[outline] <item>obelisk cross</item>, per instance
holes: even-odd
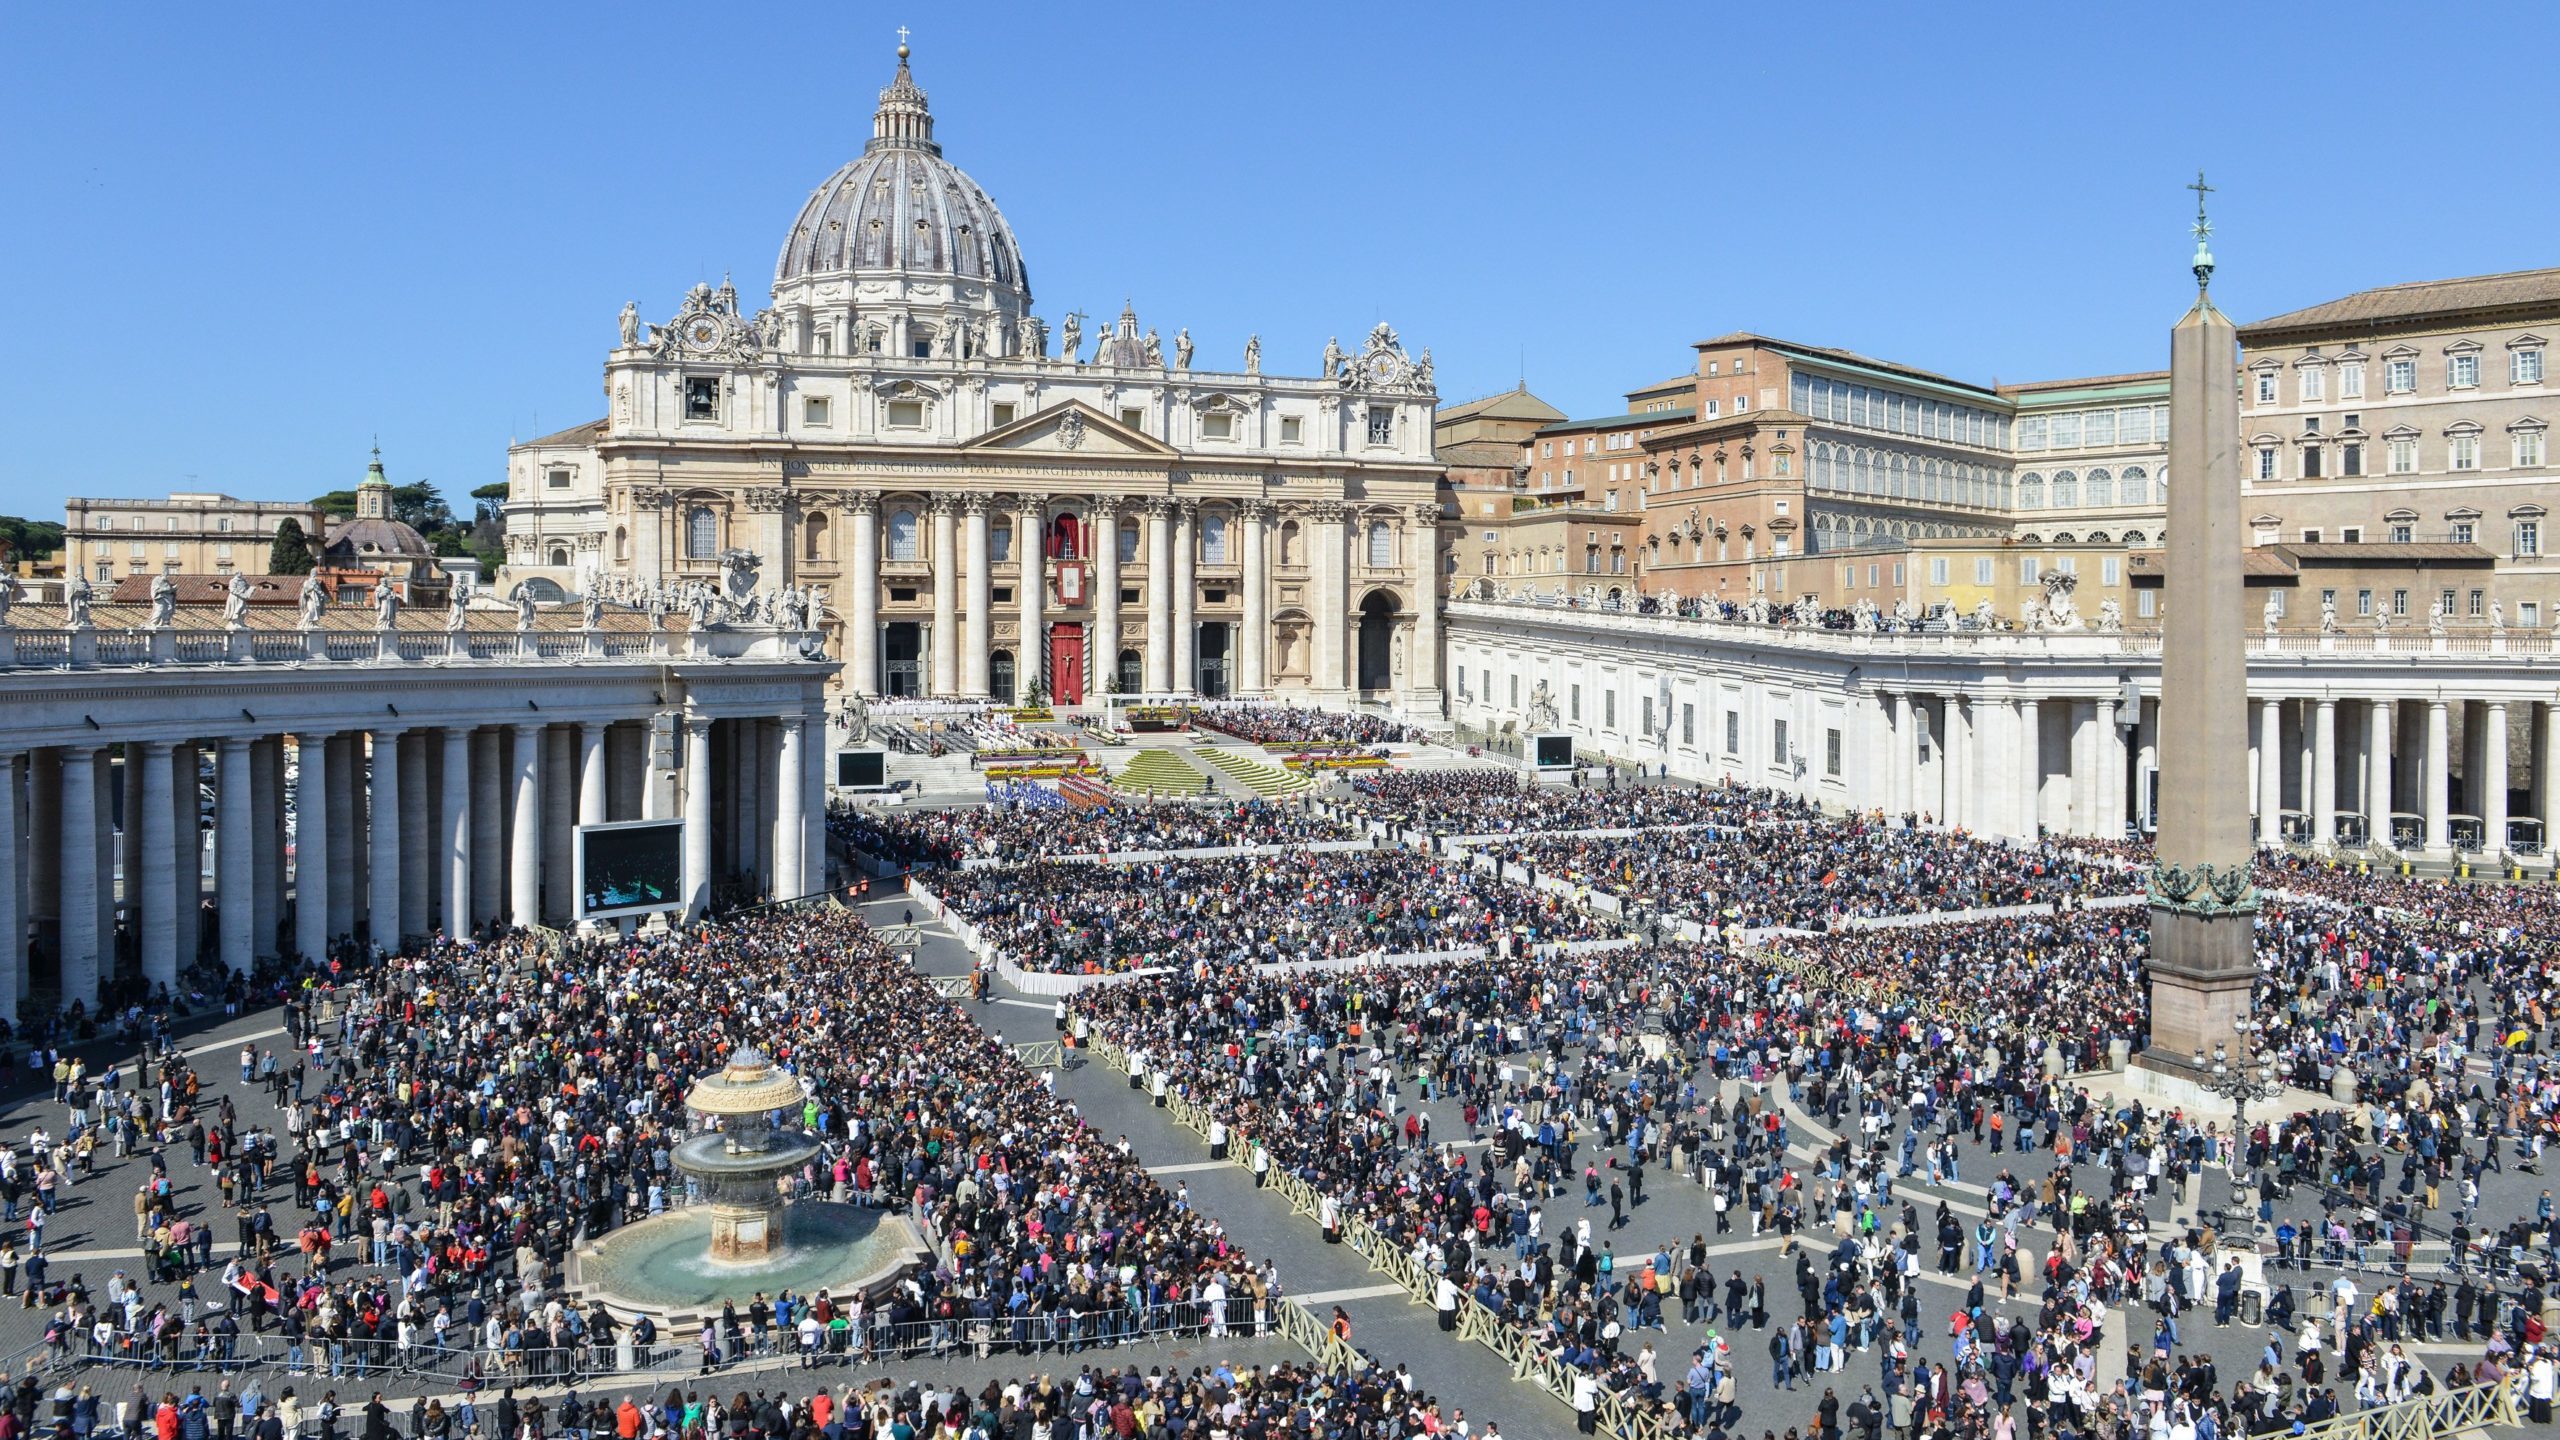
[[[2206,215],[2206,197],[2214,189],[2206,184],[2204,172],[2200,169],[2196,183],[2187,187],[2198,195],[2198,208],[2196,220],[2192,228],[2196,239],[2196,251],[2191,260],[2191,269],[2196,279],[2200,293],[2207,288],[2214,269],[2214,261],[2207,243],[2207,238],[2212,232],[2212,227]]]
[[[2198,212],[2193,232],[2200,241],[2208,237],[2213,232],[2206,215],[2206,196],[2213,192],[2213,188],[2205,183],[2205,173],[2200,169],[2196,183],[2186,187],[2198,195]]]

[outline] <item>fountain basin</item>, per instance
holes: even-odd
[[[725,1302],[747,1303],[758,1291],[770,1297],[785,1289],[804,1296],[823,1289],[836,1298],[882,1292],[913,1268],[930,1262],[931,1255],[915,1225],[901,1214],[830,1202],[807,1201],[754,1213],[772,1227],[754,1258],[718,1254],[717,1242],[727,1206],[703,1205],[677,1210],[618,1229],[574,1252],[568,1267],[568,1287],[628,1320],[646,1312],[672,1332],[717,1315]]]

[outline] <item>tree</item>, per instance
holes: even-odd
[[[56,522],[25,519],[13,516],[0,516],[0,555],[12,559],[40,560],[60,550],[63,539],[63,526]]]
[[[269,572],[276,575],[302,575],[312,572],[316,563],[307,536],[296,518],[288,517],[279,524],[271,549],[268,566]]]
[[[356,492],[350,489],[328,492],[314,499],[311,504],[324,515],[333,518],[352,518],[357,512]]]

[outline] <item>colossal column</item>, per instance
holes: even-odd
[[[294,872],[296,949],[305,960],[318,961],[326,955],[332,931],[328,856],[332,848],[333,807],[330,802],[330,736],[308,731],[297,734],[296,822]]]
[[[962,693],[969,698],[987,698],[990,690],[990,660],[992,628],[990,513],[994,496],[973,492],[963,497],[965,520],[967,611],[964,622],[962,660],[963,672]]]
[[[2259,846],[2274,848],[2281,847],[2284,842],[2281,826],[2283,782],[2282,700],[2270,697],[2259,701],[2258,786]]]
[[[370,877],[369,916],[371,943],[379,950],[388,953],[398,951],[403,933],[401,881],[401,823],[402,809],[399,755],[401,731],[377,726],[372,732],[367,804],[370,820]]]
[[[522,929],[540,924],[541,840],[541,745],[545,726],[538,722],[512,724],[512,832],[508,849],[510,862],[509,917],[512,924]]]
[[[2544,826],[2544,841],[2547,848],[2560,842],[2560,703],[2535,702],[2537,764],[2534,769],[2536,812]]]
[[[701,917],[710,899],[712,869],[711,836],[711,722],[708,717],[688,715],[681,717],[684,774],[683,821],[683,867],[685,898],[684,919],[689,923]]]
[[[356,793],[363,762],[362,731],[329,734],[323,742],[329,749],[323,769],[326,783],[326,834],[328,850],[312,857],[324,865],[328,912],[331,919],[330,937],[354,934],[363,897],[354,880],[363,840],[356,830]]]
[[[2121,700],[2111,698],[2100,701],[2097,730],[2097,758],[2093,779],[2099,790],[2095,812],[2098,836],[2109,839],[2121,838],[2125,830],[2125,799],[2126,787],[2125,740]]]
[[[540,909],[544,924],[563,926],[574,912],[574,827],[577,787],[575,735],[569,726],[546,726],[543,731],[544,754],[541,767],[540,835],[542,875],[545,881]]]
[[[1441,708],[1439,672],[1442,587],[1438,563],[1440,508],[1437,501],[1417,503],[1409,511],[1415,605],[1413,648],[1405,681],[1417,705],[1436,716]]]
[[[2477,759],[2473,764],[2478,776],[2484,855],[2494,857],[2504,853],[2508,845],[2507,825],[2509,812],[2507,704],[2503,701],[2489,701],[2481,706],[2485,713]]]
[[[995,697],[1011,704],[1036,691],[1045,692],[1044,678],[1049,650],[1044,617],[1045,591],[1045,503],[1038,495],[1020,496],[1020,510],[1016,517],[1014,551],[1017,575],[1017,595],[1020,607],[1017,648],[1015,695]]]
[[[15,1015],[24,990],[23,973],[26,961],[26,928],[19,883],[21,822],[19,764],[20,752],[0,748],[0,1015]]]
[[[2312,840],[2318,845],[2334,844],[2336,835],[2336,701],[2323,696],[2315,702],[2312,717],[2312,762],[2308,779],[2309,807],[2312,813]]]
[[[1146,582],[1147,634],[1144,647],[1144,689],[1157,695],[1174,689],[1172,523],[1173,502],[1163,497],[1153,497],[1146,502],[1147,578]]]
[[[79,999],[93,1008],[97,1002],[100,965],[98,828],[98,784],[95,751],[86,746],[71,746],[61,750],[59,803],[60,907],[59,925],[61,990],[64,1004]]]
[[[176,814],[173,831],[176,849],[176,901],[173,907],[180,968],[191,966],[200,957],[205,835],[201,823],[201,754],[195,742],[180,742],[174,755]],[[112,954],[112,904],[101,917],[102,958]],[[99,802],[102,844],[109,837],[104,827],[109,801],[102,792]],[[101,854],[99,874],[107,876],[113,859],[110,852]],[[102,787],[107,778],[103,766],[98,774]]]
[[[408,797],[399,818],[400,843],[399,888],[401,906],[399,932],[402,936],[427,933],[432,927],[429,915],[433,891],[431,838],[434,795],[427,776],[427,736],[423,730],[409,730],[399,737],[396,748],[402,794]]]
[[[1246,500],[1241,507],[1238,539],[1242,555],[1242,619],[1238,650],[1239,674],[1234,688],[1239,694],[1254,695],[1268,688],[1267,645],[1270,624],[1265,529],[1271,506],[1259,498]]]
[[[1096,695],[1116,689],[1118,675],[1120,580],[1119,511],[1121,498],[1113,495],[1097,495],[1091,501],[1091,529],[1094,570],[1094,631],[1090,656],[1091,682],[1087,693]]]
[[[174,984],[180,971],[175,914],[178,860],[173,775],[175,744],[152,740],[127,749],[127,762],[140,781],[140,793],[127,825],[138,836],[138,874],[129,899],[137,928],[143,972],[147,985]]]
[[[2450,849],[2448,814],[2449,767],[2448,702],[2440,697],[2426,702],[2421,804],[2425,827],[2424,844],[2429,853],[2442,854]]]
[[[440,849],[442,853],[442,923],[446,935],[459,938],[473,931],[473,875],[474,791],[471,758],[473,732],[466,727],[450,726],[442,731],[443,759]]]
[[[1197,502],[1186,498],[1176,504],[1173,517],[1172,630],[1171,687],[1175,691],[1189,695],[1197,690],[1196,642],[1197,638],[1196,606]]]
[[[2234,621],[2244,604],[2242,507],[2235,329],[2205,293],[2213,262],[2203,246],[2201,213],[2196,259],[2197,299],[2172,332],[2170,469],[2179,479],[2169,498],[2160,732],[2179,741],[2160,748],[2160,819],[2150,879],[2152,1044],[2143,1057],[2145,1064],[2178,1072],[2234,1035],[2234,1022],[2247,1013],[2255,970],[2252,932],[2257,905],[2247,811],[2247,674],[2242,632]]]
[[[284,839],[281,826],[282,802],[282,737],[269,734],[255,742],[251,751],[253,906],[253,956],[270,957],[278,953],[281,912]]]
[[[2013,699],[2011,723],[2017,734],[2017,761],[2020,793],[2017,817],[2018,836],[2031,841],[2037,837],[2042,824],[2042,730],[2040,701],[2031,698]]]
[[[253,965],[255,942],[255,863],[253,855],[252,740],[244,736],[226,736],[217,743],[217,838],[219,942],[222,965],[235,974],[245,974]]]
[[[1349,610],[1346,592],[1345,507],[1339,502],[1324,501],[1313,504],[1310,543],[1314,587],[1311,689],[1321,696],[1340,697],[1350,689],[1345,673],[1345,648]]]
[[[504,895],[508,866],[504,842],[505,776],[504,732],[491,726],[470,731],[471,769],[470,843],[471,879],[470,928],[495,925],[506,912]]]
[[[958,648],[958,598],[961,581],[956,542],[956,509],[953,497],[937,493],[929,502],[932,546],[933,632],[931,646],[932,696],[948,699],[959,692]]]
[[[880,693],[877,652],[879,632],[879,542],[878,525],[880,494],[877,490],[858,490],[846,502],[851,524],[851,571],[846,648],[850,685],[859,695],[872,696]]]

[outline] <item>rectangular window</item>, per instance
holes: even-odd
[[[1946,586],[1949,582],[1949,571],[1950,561],[1944,557],[1933,557],[1930,561],[1930,583],[1934,586]]]
[[[2047,421],[2041,417],[2027,417],[2019,420],[2016,429],[2016,448],[2021,451],[2040,451],[2046,448]]]
[[[1843,773],[1843,732],[1837,728],[1827,728],[1825,741],[1826,775],[1831,778],[1840,778]]]
[[[2334,611],[2337,602],[2338,594],[2334,588],[2324,588],[2321,593],[2322,606],[2324,612]]]
[[[217,561],[226,567],[234,561],[234,548],[231,543],[225,542],[216,545]]]
[[[2373,612],[2374,592],[2369,589],[2359,589],[2357,597],[2357,613],[2360,618],[2370,618]]]
[[[1519,676],[1513,675],[1508,678],[1508,684],[1509,708],[1518,709],[1520,704],[1519,687]]]
[[[2277,461],[2275,448],[2270,447],[2262,447],[2256,450],[2255,478],[2261,481],[2270,481],[2276,478]]]
[[[2322,447],[2315,445],[2305,445],[2301,451],[2301,477],[2307,479],[2322,478]]]
[[[2510,383],[2520,385],[2539,384],[2543,378],[2543,352],[2538,348],[2518,349],[2511,353],[2510,370]]]
[[[1231,440],[1234,433],[1234,417],[1229,413],[1217,412],[1201,416],[1202,438],[1214,440]]]
[[[823,428],[831,425],[831,404],[827,397],[810,396],[804,398],[804,423],[810,427]]]
[[[2519,619],[2522,626],[2528,630],[2540,628],[2540,610],[2538,601],[2520,601],[2518,607]]]
[[[920,400],[890,400],[887,405],[887,423],[891,428],[904,429],[921,429],[924,424],[924,403]]]
[[[1876,588],[1880,583],[1880,568],[1878,564],[1870,563],[1867,567],[1866,584],[1869,589]]]
[[[2474,522],[2466,519],[2453,521],[2450,528],[2450,537],[2454,543],[2468,544],[2473,543],[2475,535]]]
[[[2107,587],[2114,587],[2120,583],[2120,557],[2110,555],[2102,558],[2101,569],[2101,584]]]
[[[2394,522],[2389,528],[2389,538],[2392,543],[2405,544],[2413,541],[2413,526],[2405,522]]]
[[[1569,686],[1569,704],[1568,719],[1578,723],[1581,717],[1581,706],[1582,688],[1578,683]]]
[[[2538,558],[2540,553],[2539,540],[2539,522],[2535,518],[2515,521],[2513,528],[2513,551],[2516,558]]]
[[[1892,584],[1898,588],[1905,583],[1904,578],[1904,564],[1900,561],[1895,561],[1892,566]]]
[[[2456,471],[2472,471],[2479,469],[2480,457],[2480,442],[2478,436],[2465,434],[2451,437],[2448,451],[2449,469]]]
[[[2416,371],[2416,360],[2412,357],[2397,357],[2386,361],[2386,392],[2394,394],[2412,393],[2415,389]]]
[[[1132,430],[1143,430],[1145,415],[1143,409],[1133,408],[1125,408],[1119,411],[1119,422],[1125,427]]]
[[[1772,747],[1770,759],[1773,765],[1786,765],[1790,758],[1788,731],[1788,721],[1784,718],[1775,718],[1772,723]]]
[[[2150,589],[2144,589],[2136,592],[2136,612],[2138,616],[2146,618],[2154,617],[2157,612],[2157,604],[2158,592]]]
[[[1740,716],[1738,711],[1728,710],[1725,714],[1725,730],[1724,753],[1732,757],[1739,757]]]
[[[569,467],[552,467],[546,470],[546,488],[553,490],[564,490],[570,488],[574,472]]]
[[[1989,556],[1976,557],[1974,564],[1974,584],[1986,587],[1994,582],[1995,561]]]
[[[1367,413],[1367,443],[1374,446],[1392,444],[1394,439],[1394,411],[1392,407],[1382,406],[1370,406]]]
[[[1303,427],[1301,417],[1288,416],[1282,418],[1280,424],[1280,437],[1283,444],[1301,444]]]
[[[2436,606],[2442,614],[2449,617],[2455,613],[2455,591],[2450,588],[2441,589]]]
[[[689,377],[684,380],[684,417],[688,420],[714,420],[718,418],[720,383],[715,377]]]
[[[2408,613],[2408,602],[2409,592],[2405,589],[2394,589],[2391,598],[2391,613],[2397,617],[2405,617]]]
[[[2053,449],[2076,448],[2081,444],[2080,431],[2081,416],[2076,412],[2067,412],[2051,416],[2050,439]]]
[[[2539,467],[2545,463],[2545,439],[2542,431],[2519,431],[2514,435],[2512,443],[2512,463],[2519,468]]]
[[[1654,712],[1654,696],[1645,696],[1640,698],[1640,733],[1649,736],[1653,734],[1655,721]]]
[[[2116,437],[2116,416],[2113,410],[2094,410],[2086,413],[2083,419],[2083,437],[2085,445],[2094,446],[2114,445]]]
[[[2259,371],[2255,378],[2255,403],[2262,405],[2271,405],[2277,402],[2277,384],[2276,373],[2272,370]]]
[[[1695,747],[1695,704],[1684,703],[1681,708],[1681,742],[1684,747]]]
[[[2474,618],[2481,618],[2484,614],[2485,590],[2473,589],[2468,592],[2467,603],[2467,613]]]
[[[2363,536],[2362,527],[2342,527],[2341,536],[2342,543],[2361,543]]]
[[[2353,478],[2363,476],[2362,454],[2363,446],[2361,442],[2350,441],[2341,443],[2339,473],[2343,477]]]
[[[1603,728],[1613,730],[1617,727],[1617,704],[1618,694],[1615,689],[1607,689],[1603,695]]]
[[[2026,556],[2019,559],[2019,582],[2023,585],[2035,585],[2040,583],[2041,575],[2040,557]]]
[[[2311,544],[2321,543],[2323,536],[2323,532],[2319,527],[2305,528],[2301,533],[2302,543]]]
[[[2417,471],[2417,446],[2414,438],[2400,437],[2388,440],[2388,469],[2391,474],[2411,474]]]
[[[2358,400],[2364,397],[2364,367],[2360,364],[2346,364],[2339,367],[2339,399],[2344,400]]]
[[[2479,383],[2479,356],[2473,352],[2448,356],[2447,377],[2448,386],[2455,389],[2476,388]]]
[[[2325,399],[2325,372],[2320,366],[2307,366],[2298,372],[2297,379],[2299,398],[2304,403],[2316,402]]]
[[[999,428],[1013,424],[1017,416],[1017,406],[1011,402],[995,402],[991,408],[992,426]]]

